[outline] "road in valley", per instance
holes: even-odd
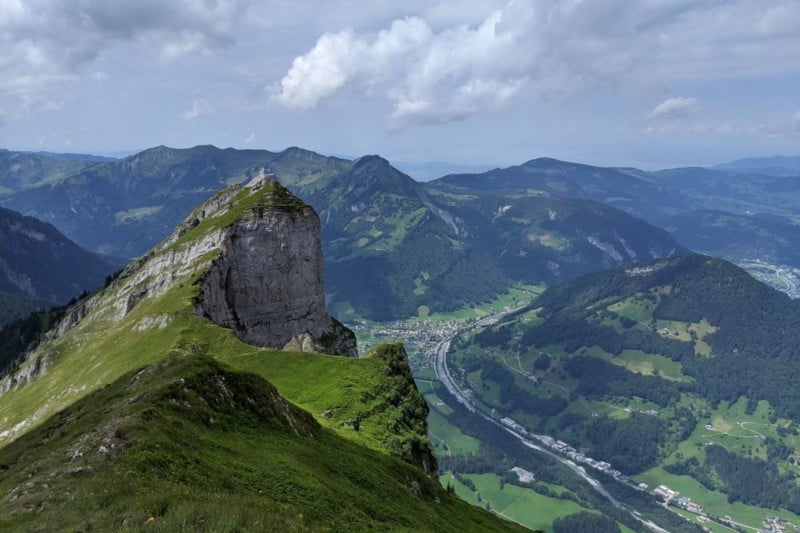
[[[434,366],[436,377],[456,400],[472,413],[482,418],[514,436],[525,446],[529,448],[551,456],[568,467],[583,478],[596,491],[617,508],[624,508],[637,520],[658,533],[670,533],[653,522],[643,519],[627,508],[605,489],[601,483],[587,473],[584,467],[541,446],[520,433],[508,427],[481,411],[458,385],[452,377],[447,362],[447,353],[454,338],[460,333],[484,326],[493,324],[505,316],[519,310],[518,308],[488,316],[475,322],[461,332],[457,332],[447,339],[439,343],[436,347]]]

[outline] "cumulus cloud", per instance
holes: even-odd
[[[674,97],[664,101],[651,110],[645,117],[649,120],[665,119],[688,118],[694,116],[700,108],[700,103],[696,98]]]
[[[271,88],[273,99],[289,109],[313,109],[341,92],[363,97],[389,99],[387,117],[392,124],[444,122],[463,119],[479,111],[499,107],[523,90],[531,90],[545,99],[562,99],[604,91],[643,92],[668,89],[674,81],[744,75],[760,72],[792,71],[800,66],[796,51],[800,46],[800,1],[780,0],[766,9],[759,0],[735,0],[731,2],[670,0],[631,3],[620,0],[567,1],[549,0],[514,0],[480,17],[462,17],[471,21],[441,26],[430,20],[451,21],[450,9],[443,10],[444,16],[432,10],[422,11],[422,15],[397,19],[378,33],[349,29],[321,34],[313,48],[295,58],[283,78]],[[699,102],[690,98],[668,99],[650,113],[647,118],[674,118],[695,112]]]
[[[190,108],[181,115],[183,119],[188,120],[193,120],[201,116],[209,114],[213,111],[213,107],[204,99],[195,99]]]
[[[504,11],[495,11],[477,27],[463,25],[436,32],[420,17],[410,17],[394,21],[389,28],[380,32],[373,38],[359,37],[351,30],[322,35],[308,53],[294,59],[292,66],[275,91],[274,98],[288,108],[311,109],[347,87],[369,94],[383,93],[391,100],[393,108],[388,117],[394,125],[409,122],[444,122],[463,119],[481,109],[497,107],[516,93],[523,85],[530,66],[526,58],[517,54],[523,35],[516,20],[512,18],[512,8]]]

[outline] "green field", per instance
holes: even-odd
[[[746,414],[747,400],[743,397],[733,404],[723,402],[715,409],[708,411],[708,416],[698,419],[698,424],[695,430],[687,440],[681,443],[677,451],[687,457],[694,456],[704,458],[703,447],[709,443],[719,444],[729,450],[741,453],[745,452],[754,456],[766,459],[765,449],[761,440],[761,436],[781,439],[777,432],[777,425],[769,421],[770,406],[767,402],[761,401],[753,414]],[[796,449],[796,444],[797,437],[782,439]]]
[[[688,381],[691,379],[682,374],[682,368],[680,363],[660,355],[646,353],[639,350],[624,349],[617,357],[596,346],[587,349],[587,354],[624,367],[631,372],[647,375],[657,374],[666,379],[677,381]]]
[[[659,334],[666,338],[676,339],[681,341],[694,343],[695,353],[699,356],[708,357],[712,355],[710,345],[703,339],[706,335],[714,333],[718,330],[713,326],[704,318],[700,322],[696,323],[667,320],[656,320],[656,327]]]
[[[505,293],[497,296],[494,300],[471,307],[467,307],[451,312],[442,312],[432,313],[428,318],[436,320],[453,320],[464,321],[482,317],[487,315],[494,311],[503,309],[510,306],[514,307],[531,301],[545,290],[547,286],[541,285],[533,285],[519,284],[510,289]]]
[[[485,507],[488,502],[492,511],[501,516],[510,519],[533,529],[540,529],[546,532],[552,532],[552,522],[557,518],[584,511],[592,511],[569,500],[564,500],[542,495],[533,490],[506,483],[501,490],[500,483],[500,477],[495,474],[467,474],[463,477],[470,479],[475,485],[478,492],[474,492],[464,485],[460,483],[448,473],[441,476],[440,481],[445,487],[448,483],[453,485],[458,496],[472,504]],[[629,533],[633,531],[620,524],[622,532]],[[478,494],[482,501],[478,502]]]
[[[702,523],[702,526],[707,528],[713,533],[729,533],[734,530],[730,528],[712,521]],[[693,522],[700,524],[700,522],[696,520],[698,515],[675,507],[671,507],[671,510]]]
[[[707,416],[699,419],[696,429],[688,439],[680,443],[676,451],[665,460],[665,464],[675,461],[679,453],[683,458],[697,457],[701,462],[705,460],[705,446],[709,443],[719,444],[730,450],[738,453],[766,459],[765,449],[758,434],[778,439],[777,425],[769,422],[770,407],[767,402],[761,400],[753,414],[746,414],[747,400],[743,397],[733,404],[724,401],[715,409],[709,410]],[[790,520],[794,523],[800,525],[800,517],[784,510],[778,511],[739,503],[729,503],[726,495],[720,492],[708,490],[690,476],[676,476],[665,471],[659,465],[635,477],[649,484],[652,488],[661,484],[665,484],[703,506],[706,511],[717,516],[730,515],[735,521],[754,527],[760,527],[762,519],[767,515],[774,514]],[[796,448],[795,437],[784,441]]]
[[[475,438],[465,435],[456,427],[451,424],[440,414],[435,410],[431,410],[428,419],[429,436],[436,449],[437,455],[443,454],[464,455],[477,453],[481,443]]]
[[[607,306],[608,310],[618,314],[640,322],[646,322],[652,319],[653,311],[655,307],[655,303],[637,296],[627,298],[611,305]]]
[[[425,398],[432,411],[437,411],[445,416],[449,415],[454,411],[438,396],[437,391],[442,389],[442,387],[438,381],[428,380],[421,380],[417,379],[416,383],[418,388]]]

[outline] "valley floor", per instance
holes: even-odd
[[[357,321],[349,324],[357,333],[361,348],[389,339],[405,341],[418,386],[430,406],[429,435],[440,458],[462,457],[477,453],[482,441],[466,433],[447,419],[460,404],[472,411],[473,416],[485,418],[532,447],[537,446],[558,457],[561,462],[581,470],[584,481],[603,492],[603,485],[616,483],[649,498],[683,519],[714,532],[735,531],[800,531],[800,517],[787,511],[774,511],[740,503],[729,504],[724,494],[709,490],[687,476],[676,476],[665,471],[660,466],[629,478],[607,463],[593,459],[569,444],[549,435],[532,432],[517,421],[499,414],[472,390],[474,385],[460,368],[447,367],[447,355],[451,341],[460,333],[494,322],[520,308],[542,291],[542,287],[524,286],[490,304],[457,312],[382,324]],[[528,527],[551,531],[553,519],[584,511],[599,512],[576,501],[570,491],[552,484],[553,494],[543,494],[542,482],[536,481],[536,487],[524,487],[525,483],[508,484],[497,474],[469,474],[447,471],[442,473],[442,484],[453,486],[460,497]],[[699,422],[696,430],[679,449],[685,453],[699,441],[731,445],[747,439],[763,442],[765,432],[773,435],[775,428],[767,420],[766,412],[760,409],[749,415],[745,413],[746,400],[733,405],[724,403],[708,415],[708,424]],[[660,416],[653,404],[632,402],[628,406],[583,402],[588,411],[603,410],[604,414],[635,410],[647,415]],[[620,505],[638,517],[636,502],[623,500]],[[514,371],[526,375],[526,370],[520,365]],[[625,525],[620,523],[621,531],[632,531]],[[608,494],[608,500],[614,504],[616,498]],[[651,528],[658,531],[657,526],[651,522]],[[532,373],[528,379],[537,380]],[[619,498],[619,489],[613,493]]]

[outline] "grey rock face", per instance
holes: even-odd
[[[293,206],[289,208],[271,207],[254,209],[225,230],[220,245],[221,253],[200,283],[201,291],[196,308],[198,313],[225,327],[232,328],[243,341],[259,346],[323,352],[337,355],[358,356],[354,334],[330,316],[325,302],[319,220],[312,208]]]

